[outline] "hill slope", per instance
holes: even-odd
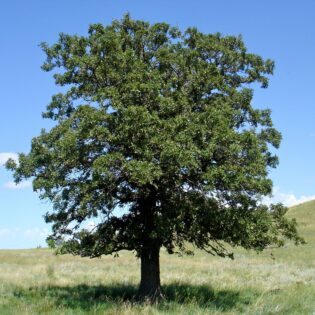
[[[311,200],[311,201],[300,204],[296,206],[291,207],[289,210],[287,215],[290,217],[296,218],[297,221],[299,225],[299,230],[301,234],[305,237],[310,240],[315,240],[315,200]]]

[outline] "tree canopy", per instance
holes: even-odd
[[[298,243],[302,241],[297,234],[295,221],[285,218],[286,208],[281,205],[263,205],[262,198],[272,193],[272,182],[268,176],[269,169],[277,166],[278,160],[272,148],[279,148],[281,134],[273,127],[270,110],[252,108],[253,93],[252,84],[259,83],[263,89],[268,86],[268,77],[273,73],[274,63],[248,52],[241,37],[202,33],[195,28],[189,28],[184,32],[165,23],[151,24],[125,16],[122,20],[115,20],[109,25],[94,24],[89,27],[87,36],[61,34],[54,45],[41,44],[47,58],[42,67],[44,71],[53,71],[56,85],[63,87],[61,93],[54,95],[42,117],[56,121],[54,127],[33,138],[29,154],[19,154],[19,162],[9,161],[7,167],[13,170],[16,183],[28,177],[33,179],[33,187],[40,197],[52,201],[53,210],[45,215],[46,222],[52,223],[52,233],[48,238],[55,241],[63,239],[60,251],[93,258],[125,249],[134,251],[142,260],[140,295],[152,297],[160,293],[158,254],[162,246],[171,254],[175,252],[191,252],[192,248],[198,248],[219,256],[232,256],[225,244],[261,251],[269,245],[283,245],[284,239],[291,239]],[[84,228],[84,224],[95,217],[96,224],[92,230]],[[124,206],[123,214],[116,210]]]

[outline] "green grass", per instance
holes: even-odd
[[[94,260],[67,255],[55,256],[51,250],[45,249],[19,250],[0,250],[0,315],[33,314],[143,314],[296,314],[315,314],[315,201],[291,208],[288,215],[297,219],[300,232],[308,243],[299,247],[289,244],[279,249],[269,249],[260,255],[240,249],[236,250],[235,261],[213,257],[199,251],[192,257],[177,257],[161,252],[161,277],[165,300],[157,305],[137,304],[134,300],[139,280],[139,262],[131,253],[122,252],[119,258],[109,257]]]

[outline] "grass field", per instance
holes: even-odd
[[[139,280],[139,262],[131,253],[122,252],[119,258],[108,257],[92,260],[69,256],[55,256],[51,250],[45,249],[19,250],[0,250],[0,315],[33,314],[192,314],[284,314],[311,315],[315,314],[315,202],[313,201],[291,208],[288,215],[296,218],[299,223],[299,230],[308,243],[302,246],[296,247],[291,244],[279,249],[268,249],[262,255],[237,249],[234,261],[213,257],[199,251],[192,257],[182,257],[170,256],[162,251],[161,258],[161,278],[166,299],[158,305],[152,306],[133,302]]]

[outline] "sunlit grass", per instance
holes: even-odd
[[[235,260],[216,258],[199,251],[194,256],[180,257],[168,255],[162,251],[161,256],[161,278],[165,300],[158,305],[137,304],[134,299],[139,281],[139,262],[132,253],[122,252],[119,258],[107,257],[96,259],[73,257],[69,255],[57,256],[47,249],[0,251],[0,314],[147,314],[315,314],[315,201],[291,209],[288,215],[296,217],[300,225],[301,234],[306,238],[307,245],[296,247],[292,244],[280,249],[269,249],[260,255],[240,249],[236,251]]]

